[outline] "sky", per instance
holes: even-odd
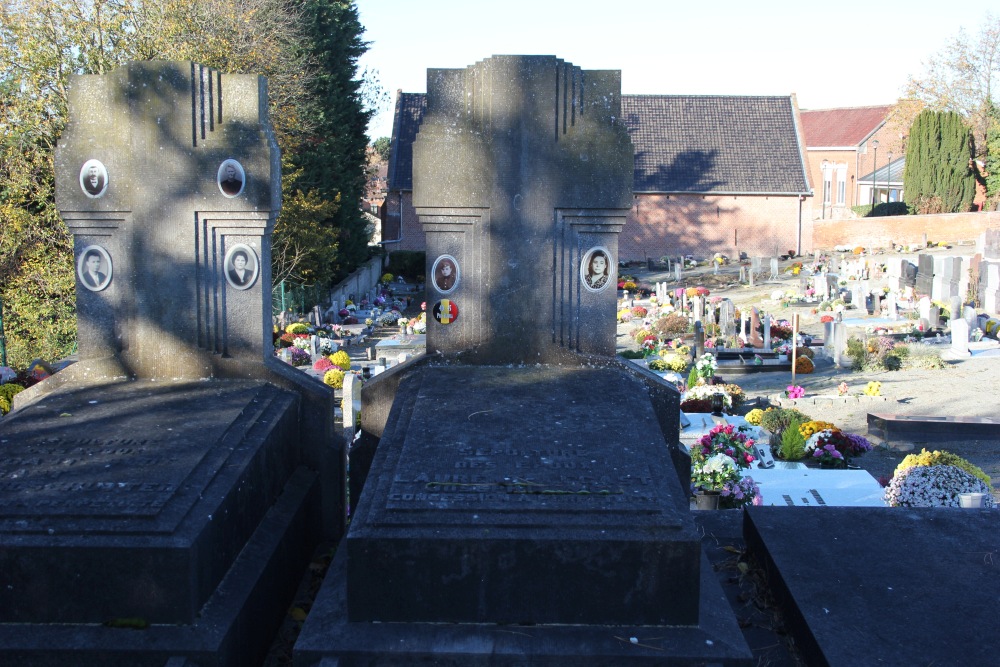
[[[621,69],[623,94],[748,95],[796,95],[800,110],[890,104],[898,100],[909,77],[923,74],[925,60],[938,53],[963,29],[974,37],[988,12],[1000,13],[997,0],[949,3],[938,0],[843,0],[821,3],[808,1],[658,0],[502,0],[494,3],[474,0],[356,0],[369,51],[359,60],[359,70],[373,70],[390,99],[369,125],[369,137],[391,136],[395,92],[424,93],[427,68],[463,68],[496,54],[554,55],[585,70]]]

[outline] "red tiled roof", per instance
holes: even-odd
[[[890,104],[881,106],[859,107],[817,110],[801,110],[800,115],[807,148],[816,147],[836,147],[857,146],[884,122],[891,108]]]

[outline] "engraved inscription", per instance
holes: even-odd
[[[104,440],[96,439],[41,439],[4,446],[4,456],[0,457],[0,517],[32,515],[44,516],[153,515],[176,493],[183,469],[184,452],[165,448],[162,443],[149,440],[125,439]]]
[[[489,447],[459,446],[433,470],[400,467],[394,475],[388,497],[389,506],[398,509],[417,509],[429,507],[461,506],[473,509],[479,505],[502,509],[507,506],[532,504],[552,508],[580,507],[597,510],[627,507],[631,509],[656,509],[656,484],[647,466],[630,466],[627,471],[617,469],[604,450],[598,453],[574,446],[543,448]]]

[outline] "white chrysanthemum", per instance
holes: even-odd
[[[959,493],[986,493],[986,507],[994,507],[995,503],[988,486],[981,480],[969,473],[955,466],[939,465],[937,466],[918,466],[905,469],[895,474],[884,492],[884,501],[888,506],[921,507],[960,507]]]

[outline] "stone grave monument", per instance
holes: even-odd
[[[226,75],[189,62],[135,62],[104,75],[73,76],[69,88],[69,121],[55,154],[56,203],[74,238],[80,360],[19,395],[14,411],[0,423],[0,471],[0,662],[6,664],[259,665],[320,537],[337,538],[345,523],[343,444],[334,434],[332,390],[272,358],[270,236],[280,205],[280,158],[267,114],[267,81],[255,75]]]
[[[616,71],[584,71],[552,56],[493,56],[465,69],[429,69],[426,113],[414,146],[414,203],[427,234],[428,355],[380,374],[362,389],[362,442],[351,452],[352,496],[358,498],[353,518],[295,646],[295,664],[437,665],[612,664],[750,664],[750,653],[704,559],[688,506],[690,461],[678,446],[678,393],[657,376],[614,357],[617,237],[632,201],[633,150],[620,115],[620,74]],[[366,469],[364,484],[354,496],[356,463]],[[643,636],[642,645],[618,641],[615,636]]]

